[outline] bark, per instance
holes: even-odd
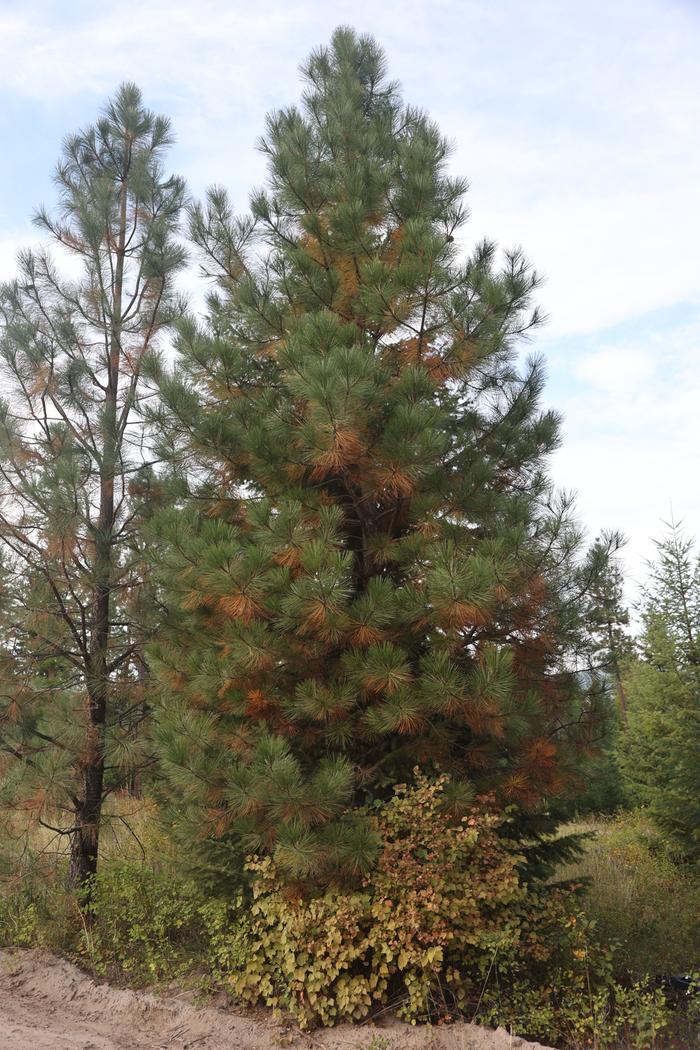
[[[104,762],[98,758],[85,762],[82,773],[81,794],[76,808],[74,829],[71,834],[71,843],[68,882],[70,888],[84,887],[90,878],[96,873],[99,841],[99,832],[103,795]]]

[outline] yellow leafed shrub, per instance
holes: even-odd
[[[255,893],[249,920],[250,951],[245,967],[232,978],[236,995],[248,1003],[262,999],[269,1005],[290,1010],[302,1024],[360,1020],[377,1006],[393,1003],[404,1018],[414,1020],[430,1015],[441,998],[457,1003],[468,994],[466,974],[470,969],[478,982],[479,962],[516,943],[519,935],[518,909],[512,906],[525,897],[516,872],[518,859],[497,836],[498,819],[483,802],[459,821],[447,817],[443,804],[444,780],[430,782],[420,776],[413,787],[399,786],[390,802],[377,808],[372,819],[384,845],[376,871],[354,892],[330,889],[320,896],[297,900],[289,894],[269,858],[251,862]]]

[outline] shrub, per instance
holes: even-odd
[[[623,1033],[630,1046],[650,1047],[667,1022],[663,993],[638,987],[626,989],[613,984],[611,954],[595,948],[591,930],[570,890],[526,887],[518,875],[521,858],[499,833],[503,822],[482,798],[461,821],[449,817],[445,778],[433,783],[419,776],[413,787],[399,786],[392,800],[373,809],[373,823],[384,844],[376,871],[352,893],[334,889],[310,898],[292,897],[270,858],[253,860],[254,896],[248,928],[249,947],[244,965],[231,976],[235,994],[246,1003],[263,1000],[270,1006],[290,1010],[302,1026],[361,1020],[374,1010],[392,1005],[405,1020],[416,1021],[457,1013],[549,1041],[566,1040],[573,1047],[612,1046]]]
[[[362,1019],[375,1007],[395,1001],[400,1015],[411,1020],[428,1016],[441,989],[455,997],[464,979],[465,964],[490,956],[498,945],[517,941],[517,920],[511,906],[522,896],[517,870],[518,857],[508,851],[497,835],[498,820],[482,805],[458,822],[447,818],[442,808],[444,782],[431,783],[420,777],[414,787],[399,786],[390,802],[373,810],[372,821],[384,844],[376,870],[354,893],[332,888],[311,898],[291,897],[270,858],[258,859],[249,864],[254,880],[250,924],[250,952],[245,965],[233,980],[236,995],[250,1003],[262,998],[269,1005],[289,1009],[303,1025]]]
[[[143,984],[176,979],[196,969],[203,969],[211,976],[228,971],[237,964],[235,919],[239,901],[206,900],[194,883],[175,878],[172,873],[150,870],[126,861],[108,867],[92,879],[88,888],[89,902],[86,907],[80,955],[88,960],[95,973],[131,983]]]
[[[80,911],[75,897],[53,880],[41,883],[28,876],[19,886],[15,881],[6,883],[0,896],[0,947],[41,947],[51,951],[69,954],[76,949],[79,941]]]
[[[208,986],[228,978],[229,973],[241,966],[248,943],[246,913],[239,894],[233,901],[210,897],[193,881],[179,876],[172,870],[153,869],[131,859],[105,862],[99,874],[91,879],[81,897],[66,891],[56,874],[40,882],[32,880],[12,888],[8,883],[0,895],[0,947],[43,947],[88,966],[94,974],[127,984],[140,985],[176,980],[190,974],[204,975]]]
[[[651,987],[646,980],[624,984],[614,979],[614,952],[596,943],[593,929],[569,902],[555,899],[546,906],[533,907],[518,950],[495,960],[492,970],[487,976],[478,1013],[480,1023],[502,1026],[509,1030],[573,1050],[651,1050],[659,1045],[658,1038],[670,1029],[672,1014],[662,989]]]

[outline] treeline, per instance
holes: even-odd
[[[695,866],[700,858],[700,649],[700,564],[693,539],[685,535],[679,525],[672,524],[657,545],[657,555],[651,567],[640,605],[641,630],[626,660],[623,651],[618,658],[624,668],[618,688],[622,704],[622,720],[616,748],[622,779],[622,799],[625,804],[645,807],[658,826],[669,836],[682,859]]]
[[[679,855],[694,865],[697,861],[698,812],[695,806],[700,768],[698,764],[697,716],[693,714],[700,698],[695,670],[700,612],[700,559],[695,551],[696,541],[685,533],[680,523],[670,522],[654,542],[656,552],[639,587],[639,596],[630,610],[625,600],[624,581],[619,564],[613,563],[599,579],[589,611],[589,624],[600,664],[609,685],[610,707],[609,731],[594,769],[589,772],[589,785],[577,801],[577,813],[611,813],[619,809],[643,808],[672,842]]]
[[[302,104],[270,114],[260,146],[268,161],[268,181],[239,216],[221,187],[193,204],[181,179],[167,173],[170,123],[146,109],[136,86],[123,85],[95,124],[67,140],[56,172],[57,206],[36,214],[48,247],[20,254],[18,278],[0,290],[0,365],[5,396],[0,419],[1,652],[0,799],[7,840],[66,844],[70,886],[94,888],[107,798],[118,793],[151,795],[185,868],[220,894],[261,878],[269,908],[256,921],[276,928],[279,885],[309,900],[374,879],[386,899],[387,860],[403,840],[434,826],[440,867],[468,856],[446,898],[472,880],[495,878],[493,915],[521,906],[515,884],[546,879],[574,844],[555,828],[578,809],[642,801],[694,860],[698,850],[698,568],[679,533],[663,542],[644,603],[640,641],[629,636],[613,532],[587,547],[570,498],[555,489],[546,462],[560,440],[559,418],[541,407],[543,362],[520,351],[541,321],[534,299],[540,280],[520,250],[499,252],[491,241],[462,248],[466,183],[448,173],[449,145],[427,115],[404,103],[375,41],[342,29],[304,65]],[[204,318],[191,315],[177,285],[187,262],[197,262],[209,290]],[[475,822],[493,868],[481,868],[474,836],[458,837],[464,820]],[[419,943],[437,946],[419,925],[406,959]],[[373,990],[387,985],[377,954]],[[453,909],[453,925],[471,921]]]

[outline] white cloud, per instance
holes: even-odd
[[[541,296],[549,313],[551,333],[558,335],[593,332],[677,303],[700,300],[697,245],[700,241],[700,174],[690,185],[679,179],[676,189],[660,190],[651,186],[644,192],[624,192],[538,201],[511,213],[493,211],[479,224],[496,230],[505,243],[522,243],[547,279]]]
[[[657,366],[649,350],[614,346],[609,348],[604,348],[582,357],[574,364],[573,373],[576,378],[604,392],[618,396],[623,393],[629,399],[630,392],[634,392],[645,386],[653,376]]]
[[[576,486],[581,517],[593,533],[604,527],[620,528],[630,538],[627,560],[633,580],[644,578],[644,560],[653,556],[653,540],[662,530],[662,521],[674,517],[683,521],[689,533],[700,536],[700,411],[700,309],[689,323],[665,317],[655,330],[641,331],[633,341],[628,334],[619,334],[616,341],[610,337],[598,351],[580,353],[569,363],[563,354],[555,359],[552,370],[557,386],[557,407],[564,411],[564,444],[553,460],[554,475],[562,485]]]
[[[521,243],[548,281],[542,297],[555,334],[594,331],[637,314],[698,296],[696,244],[700,242],[700,72],[696,59],[700,42],[700,19],[690,6],[667,0],[620,0],[614,5],[595,0],[587,5],[552,5],[549,0],[493,5],[484,0],[399,3],[339,0],[329,8],[319,0],[263,0],[253,8],[239,0],[171,0],[111,0],[58,20],[49,3],[36,2],[13,14],[0,14],[0,87],[44,106],[85,96],[86,120],[121,79],[133,78],[173,116],[179,140],[176,160],[197,194],[212,180],[230,185],[237,206],[244,207],[249,190],[264,178],[264,163],[253,147],[268,109],[299,98],[297,64],[343,20],[374,32],[388,49],[391,72],[403,80],[407,98],[430,108],[456,146],[454,167],[471,178],[473,223],[467,236],[491,235],[504,244]]]

